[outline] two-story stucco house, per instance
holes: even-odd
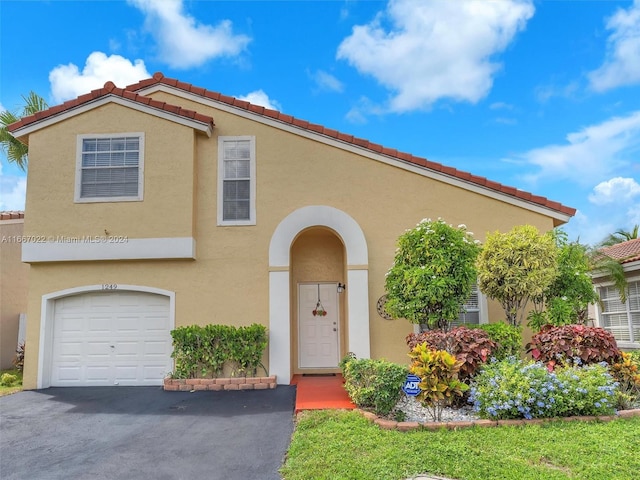
[[[280,383],[288,384],[294,373],[338,372],[338,361],[349,351],[359,356],[407,362],[404,338],[413,328],[406,320],[388,320],[378,311],[386,274],[392,262],[398,236],[424,218],[441,218],[454,225],[465,223],[481,241],[488,231],[506,231],[518,224],[531,224],[544,232],[567,221],[576,211],[559,203],[255,105],[158,75],[121,90],[112,84],[20,121],[9,129],[30,146],[25,232],[33,240],[23,245],[23,260],[30,264],[25,388],[79,385],[157,385],[172,368],[170,330],[177,326],[210,323],[246,325],[256,322],[268,327],[269,343],[264,363]],[[476,321],[500,320],[503,315],[499,306],[479,298]],[[312,315],[319,299],[327,315]]]

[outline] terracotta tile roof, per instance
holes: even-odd
[[[24,219],[24,211],[0,211],[0,220],[9,220],[20,219]]]
[[[623,264],[640,260],[640,239],[634,239],[607,247],[601,249],[602,253],[613,259],[618,260]]]
[[[153,77],[125,87],[131,91],[138,91],[158,84],[162,84],[177,88],[193,94],[236,107],[304,129],[320,134],[409,163],[451,176],[464,181],[484,187],[535,204],[572,216],[576,213],[576,209],[566,206],[542,196],[538,196],[470,173],[453,168],[407,153],[402,152],[359,138],[303,120],[241,100],[173,79],[165,77],[161,72],[156,72]]]
[[[109,81],[105,83],[104,87],[92,91],[86,94],[52,107],[48,109],[23,118],[7,127],[10,132],[67,111],[105,96],[114,95],[145,105],[155,108],[190,119],[214,126],[214,119],[209,116],[203,115],[197,112],[156,100],[136,93],[130,90],[116,87],[114,83]]]
[[[203,122],[214,124],[213,118],[138,94],[137,91],[159,84],[163,84],[266,117],[355,146],[452,177],[459,180],[482,187],[571,216],[575,214],[575,209],[540,196],[495,182],[479,176],[418,157],[408,153],[402,152],[316,124],[260,106],[167,77],[160,72],[156,72],[152,78],[146,79],[122,89],[117,87],[111,82],[107,82],[104,87],[58,105],[24,118],[8,127],[10,132],[84,104],[106,95],[117,95],[147,105]]]

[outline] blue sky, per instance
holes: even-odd
[[[640,223],[640,1],[441,0],[227,1],[200,0],[28,1],[2,0],[0,7],[0,108],[16,110],[30,89],[40,94],[52,105],[95,89],[111,79],[120,88],[160,71],[169,77],[268,106],[292,115],[556,200],[579,210],[565,228],[573,239],[592,244],[614,231]],[[1,156],[0,210],[24,208],[26,175]]]

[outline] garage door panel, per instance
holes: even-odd
[[[172,350],[170,331],[169,300],[167,296],[138,292],[94,292],[56,300],[54,315],[54,329],[51,386],[101,385],[160,385],[163,379],[172,369],[173,362],[170,357]]]
[[[61,381],[71,381],[78,382],[82,375],[82,370],[80,366],[76,364],[77,365],[69,365],[71,366],[61,365],[57,372],[57,379]]]
[[[86,365],[85,370],[86,376],[80,379],[81,383],[86,383],[94,385],[101,384],[110,385],[111,371],[110,367],[102,365]]]
[[[158,341],[143,341],[143,349],[145,358],[152,358],[157,360],[158,357],[163,357],[171,354],[171,350],[166,342]]]

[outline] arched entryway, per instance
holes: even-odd
[[[321,281],[323,267],[318,266],[319,258],[328,255],[333,255],[331,270],[337,275],[342,272],[346,289],[338,301],[341,317],[338,324],[340,345],[339,353],[353,352],[360,358],[370,357],[368,278],[368,252],[365,237],[357,222],[343,211],[327,206],[308,206],[294,211],[281,221],[271,239],[269,254],[269,298],[270,302],[269,347],[270,373],[276,375],[280,384],[288,384],[294,371],[299,366],[298,330],[291,325],[298,320],[298,309],[299,284],[325,285],[341,281],[333,276],[331,280]],[[308,281],[298,281],[298,276],[306,270],[318,277]],[[330,242],[330,247],[315,249],[322,238]],[[342,250],[342,258],[335,259],[335,253]]]
[[[346,271],[344,246],[341,240],[335,232],[325,227],[312,227],[300,233],[291,246],[290,290],[291,306],[292,357],[293,373],[317,373],[337,370],[340,358],[347,353],[344,349],[347,344],[346,331],[344,323],[346,302],[343,288],[338,288],[346,283]]]

